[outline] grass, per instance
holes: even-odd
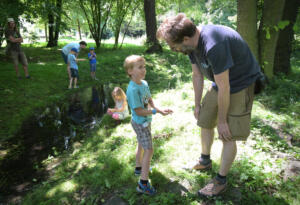
[[[135,159],[136,138],[128,119],[118,126],[114,126],[112,121],[108,116],[104,117],[102,124],[97,126],[84,140],[74,143],[72,149],[57,156],[49,156],[43,163],[44,168],[51,170],[52,175],[46,181],[37,181],[35,187],[22,199],[22,204],[102,204],[106,202],[113,196],[118,196],[129,204],[263,204],[298,204],[300,200],[299,192],[300,186],[300,176],[285,181],[283,177],[285,168],[290,159],[299,160],[299,122],[299,77],[300,66],[294,61],[293,74],[286,77],[281,76],[275,79],[262,95],[258,96],[254,104],[252,124],[252,133],[247,142],[238,142],[238,155],[229,175],[229,189],[224,195],[206,200],[198,198],[197,191],[215,175],[219,167],[222,143],[216,139],[212,149],[213,171],[201,173],[184,169],[196,161],[201,153],[200,144],[199,129],[192,114],[192,110],[194,103],[191,79],[191,69],[187,57],[166,51],[162,54],[145,55],[147,62],[147,74],[146,78],[152,91],[155,103],[162,107],[168,107],[174,110],[174,114],[167,116],[156,115],[153,117],[152,132],[154,139],[154,153],[150,178],[159,193],[152,197],[137,194],[135,190],[138,178],[133,175]],[[55,49],[35,48],[25,48],[26,55],[40,59],[30,64],[30,71],[33,79],[29,81],[14,79],[14,73],[11,64],[6,63],[2,66],[3,74],[0,78],[1,86],[1,105],[8,106],[1,110],[1,128],[12,134],[18,126],[34,108],[40,106],[60,100],[71,91],[67,90],[67,79],[65,66],[60,64],[62,60],[59,52]],[[100,64],[96,73],[100,81],[118,83],[125,88],[128,81],[122,67],[123,59],[130,54],[143,54],[143,48],[130,45],[126,45],[123,50],[112,51],[109,44],[105,48],[97,51]],[[93,83],[89,79],[88,65],[81,63],[79,69],[81,78],[79,82],[79,86],[88,86]],[[293,146],[289,147],[284,136],[293,135]],[[46,62],[40,66],[39,62]]]

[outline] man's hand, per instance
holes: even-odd
[[[232,140],[232,136],[227,122],[225,123],[218,123],[217,130],[218,128],[219,139],[221,139],[223,141],[228,141]]]
[[[198,106],[196,106],[194,110],[194,116],[196,120],[198,120],[200,109],[200,105]]]

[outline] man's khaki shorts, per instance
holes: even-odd
[[[228,112],[227,121],[234,141],[235,140],[240,140],[245,141],[250,134],[250,130],[251,112],[253,103],[254,95],[254,83],[246,88],[236,93],[230,95],[230,104]],[[217,101],[218,93],[215,89],[211,87],[207,92],[202,102],[199,114],[198,122],[197,123],[200,127],[208,129],[212,129],[216,127],[217,123],[218,103]]]
[[[23,51],[18,52],[14,51],[11,51],[10,54],[11,57],[15,66],[16,66],[19,64],[19,60],[20,62],[23,66],[28,66],[27,58],[26,57]]]

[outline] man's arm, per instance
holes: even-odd
[[[219,138],[223,140],[227,141],[231,140],[231,133],[228,125],[227,118],[228,111],[230,103],[230,94],[229,73],[229,69],[227,69],[227,70],[219,74],[213,76],[218,87],[218,127]]]
[[[195,101],[195,106],[194,115],[197,120],[198,120],[199,113],[200,109],[200,104],[202,96],[204,83],[204,78],[202,74],[198,68],[196,64],[192,64],[192,73],[193,71],[192,78],[194,91]]]

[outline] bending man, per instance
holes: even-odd
[[[210,157],[211,149],[214,137],[214,128],[217,127],[219,138],[223,143],[220,168],[217,176],[210,181],[207,185],[198,192],[199,195],[210,196],[214,196],[219,194],[225,190],[227,183],[226,177],[236,156],[237,149],[236,140],[246,140],[250,133],[250,127],[251,113],[254,95],[254,88],[256,79],[260,76],[260,68],[255,58],[251,52],[247,44],[237,32],[228,27],[217,25],[207,25],[200,28],[196,27],[194,23],[183,14],[181,13],[176,16],[167,18],[160,26],[157,32],[157,37],[166,41],[169,46],[173,51],[182,53],[189,56],[192,66],[192,75],[195,99],[195,104],[194,115],[197,120],[197,124],[201,127],[201,139],[202,153],[200,158],[193,168],[201,171],[209,169],[213,166]],[[212,81],[212,85],[208,90],[203,100],[202,95],[204,83],[204,76],[210,81]]]

